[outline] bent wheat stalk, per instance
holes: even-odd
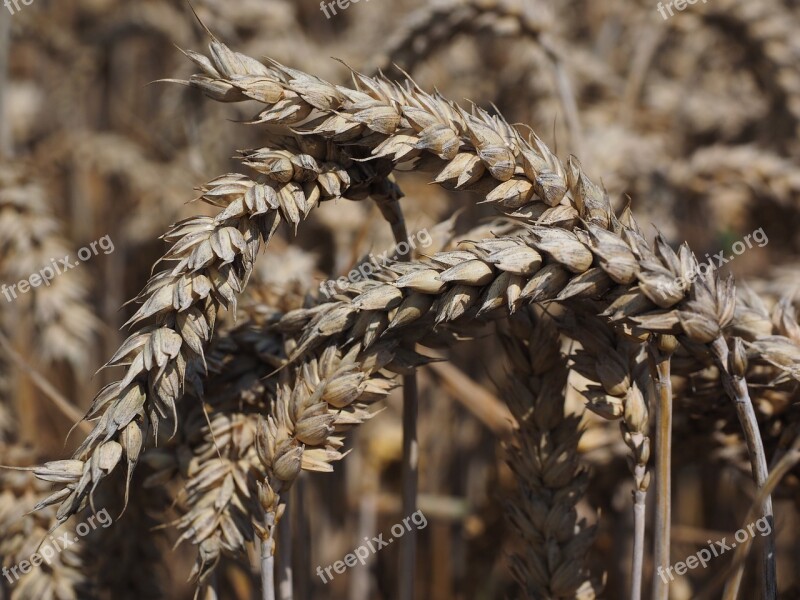
[[[769,475],[766,455],[762,439],[760,435],[755,411],[749,393],[745,377],[747,369],[747,359],[743,343],[739,338],[735,338],[731,351],[723,339],[719,338],[712,345],[713,352],[722,376],[723,385],[729,397],[734,403],[747,446],[754,480],[759,490],[765,488]],[[777,599],[777,584],[774,527],[774,518],[771,495],[766,495],[761,502],[760,511],[760,518],[765,519],[770,525],[770,531],[764,545],[764,557],[761,565],[764,597],[770,599]],[[740,566],[730,584],[731,591],[737,589],[744,569]]]

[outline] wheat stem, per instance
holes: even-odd
[[[74,423],[85,433],[90,433],[92,429],[90,425],[85,421],[83,415],[42,375],[35,369],[20,355],[16,351],[5,334],[0,331],[0,346],[3,350],[16,365],[19,369],[27,374],[33,382],[45,395],[64,416]]]
[[[677,340],[672,336],[658,336],[657,340],[649,345],[652,373],[656,394],[655,410],[656,490],[655,524],[654,533],[654,568],[667,570],[670,560],[671,494],[672,391],[671,374],[671,355],[677,345]],[[653,600],[668,600],[670,586],[656,571],[653,578]]]
[[[9,120],[5,118],[6,96],[6,90],[9,89],[8,84],[8,62],[10,47],[10,23],[11,15],[5,11],[0,11],[0,156],[11,157],[13,149],[9,124]]]
[[[403,376],[403,406],[402,410],[403,444],[401,483],[402,487],[402,512],[404,516],[412,515],[417,509],[418,477],[418,444],[417,425],[418,403],[417,378],[416,370],[409,374]],[[414,593],[416,554],[416,536],[409,535],[401,538],[399,565],[399,600],[412,600]],[[396,244],[405,243],[408,248],[409,240],[405,219],[398,199],[403,196],[395,186],[394,193],[384,195],[377,203],[383,215],[391,226]],[[409,251],[399,257],[402,262],[409,262],[411,258]]]
[[[260,546],[261,558],[260,562],[261,568],[262,600],[275,600],[274,570],[275,566],[275,561],[274,552],[275,546],[273,537],[275,526],[275,515],[271,512],[266,512],[264,520],[264,531],[262,535]]]
[[[416,376],[403,376],[403,408],[402,412],[403,434],[402,506],[404,517],[416,512],[418,481],[418,470],[419,452],[417,430],[418,402]],[[398,598],[402,600],[413,600],[414,596],[415,569],[416,559],[416,535],[403,536],[400,549],[399,591]]]
[[[800,461],[800,436],[797,436],[781,458],[773,464],[770,474],[764,486],[758,492],[744,520],[742,529],[754,521],[760,512],[763,501],[767,498],[783,479]],[[710,600],[714,592],[725,583],[725,588],[721,596],[722,600],[737,600],[742,574],[738,572],[729,578],[728,574],[735,569],[739,571],[746,560],[753,538],[749,537],[742,543],[737,545],[731,564],[727,572],[717,576],[702,593],[696,595],[695,600]]]
[[[294,596],[292,576],[292,528],[291,524],[292,504],[293,503],[286,501],[284,513],[278,523],[278,528],[277,563],[279,572],[278,591],[279,600],[292,600]]]
[[[711,348],[722,376],[723,386],[734,404],[748,450],[754,482],[759,490],[765,487],[769,474],[765,451],[752,401],[747,386],[745,375],[747,364],[743,343],[739,337],[734,340],[734,350],[730,352],[725,341],[721,337],[714,341]],[[770,532],[765,541],[763,550],[762,567],[763,594],[765,599],[770,600],[777,598],[777,581],[775,559],[774,519],[771,495],[763,497],[760,507],[760,518],[766,519],[770,524]],[[728,588],[730,594],[735,598],[741,583],[744,567],[742,563],[729,583]]]
[[[645,490],[637,489],[633,492],[634,500],[633,510],[634,518],[634,531],[631,568],[631,591],[630,596],[631,600],[641,600],[641,596],[643,575],[644,553],[644,543],[646,523],[646,499],[647,493]],[[644,476],[646,468],[637,464],[635,471],[634,478],[637,479]]]
[[[446,391],[498,438],[502,440],[508,440],[513,434],[517,424],[514,417],[507,407],[497,396],[475,381],[461,370],[449,362],[433,362],[427,367],[437,379],[439,384]]]

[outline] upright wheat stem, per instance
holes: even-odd
[[[743,343],[740,338],[735,338],[733,351],[729,352],[726,342],[720,337],[712,343],[712,350],[722,377],[723,386],[734,404],[747,446],[754,480],[759,490],[763,489],[768,479],[769,475],[765,451],[752,401],[749,394],[745,377],[747,362]],[[767,600],[777,599],[777,581],[775,557],[774,519],[771,495],[766,495],[761,503],[760,510],[760,518],[766,519],[770,524],[770,532],[764,542],[762,564],[763,597]],[[736,572],[726,587],[726,597],[735,598],[743,576],[744,564],[737,566]]]
[[[11,134],[8,121],[5,117],[5,109],[6,103],[5,92],[8,88],[8,61],[10,45],[10,23],[11,15],[5,11],[0,11],[0,156],[10,157],[12,153],[12,145]]]
[[[402,486],[402,513],[404,517],[416,512],[418,488],[418,445],[417,426],[418,400],[416,370],[410,374],[403,376],[403,400],[402,419],[403,431]],[[399,600],[412,600],[414,593],[416,554],[416,536],[404,536],[401,540],[399,566]],[[409,238],[405,221],[399,199],[403,195],[396,188],[392,194],[388,194],[376,203],[392,228],[396,244],[405,243],[409,248]],[[400,261],[409,262],[411,258],[410,251],[400,255]]]
[[[265,518],[265,530],[266,536],[261,538],[260,550],[261,552],[261,572],[262,600],[275,600],[274,571],[274,540],[271,538],[274,531],[274,514],[270,513],[266,513]]]
[[[294,596],[292,576],[293,572],[292,567],[292,522],[291,524],[292,503],[287,501],[284,513],[278,524],[278,528],[277,563],[279,571],[278,586],[278,596],[279,600],[292,600]]]
[[[402,499],[403,515],[408,516],[416,511],[416,506],[418,482],[418,469],[419,451],[417,433],[418,400],[417,395],[417,382],[415,376],[405,376],[403,382],[403,446]],[[416,558],[416,538],[413,534],[402,537],[400,553],[399,590],[399,600],[414,600],[414,578]]]
[[[667,570],[670,562],[671,492],[671,452],[672,430],[672,407],[671,356],[677,345],[677,341],[673,336],[665,335],[650,344],[650,357],[656,396],[655,402],[656,498],[654,537],[654,555],[653,600],[668,600],[669,592],[669,584],[660,574],[659,569]]]
[[[634,532],[631,569],[631,591],[630,596],[631,600],[641,600],[641,595],[643,575],[644,548],[646,521],[646,500],[647,492],[637,487],[634,491],[634,504],[633,508],[634,516]],[[646,472],[646,467],[642,465],[635,466],[634,478],[637,480],[643,478]]]

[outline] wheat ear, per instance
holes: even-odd
[[[71,261],[75,263],[75,254],[64,237],[62,226],[49,207],[51,202],[42,186],[35,180],[29,167],[20,162],[0,166],[0,271],[0,281],[10,285],[39,273],[45,266],[55,273],[52,263],[69,255]],[[62,360],[69,362],[77,371],[86,371],[86,361],[98,323],[89,306],[85,274],[76,271],[61,276],[54,276],[48,285],[31,286],[30,297],[12,298],[9,290],[0,300],[4,304],[12,300],[23,305],[29,301],[33,314],[34,337],[37,351],[47,362]]]
[[[570,358],[574,369],[593,383],[582,393],[586,399],[588,409],[607,419],[619,420],[623,438],[631,453],[629,464],[634,482],[633,496],[634,532],[631,574],[631,600],[640,599],[643,582],[646,498],[650,485],[651,475],[648,469],[651,444],[649,432],[649,410],[644,395],[647,389],[646,371],[641,344],[615,332],[589,311],[567,314],[562,320],[561,327],[571,339],[579,342],[582,347],[574,351]]]
[[[769,0],[755,4],[742,0],[726,0],[712,5],[704,5],[702,15],[706,23],[720,31],[735,43],[743,45],[746,49],[754,76],[771,100],[771,112],[778,117],[778,126],[793,133],[785,142],[788,147],[792,145],[800,125],[800,104],[796,101],[800,94],[800,75],[796,66],[800,57],[800,44],[795,33],[798,27],[798,21],[794,14],[780,2]]]
[[[37,479],[32,473],[14,470],[2,470],[0,475],[0,557],[5,567],[13,567],[24,561],[28,560],[46,544],[52,548],[54,542],[49,539],[56,513],[52,509],[32,514],[26,512],[48,495],[48,482],[58,481],[57,475],[51,472],[49,477]],[[85,559],[87,548],[84,540],[77,537],[69,527],[59,531],[59,535],[52,537],[58,540],[66,533],[71,544],[53,549],[54,556],[46,568],[36,568],[21,576],[12,588],[6,585],[7,578],[3,577],[0,588],[8,592],[10,598],[78,598],[90,595],[92,586],[88,574]],[[0,462],[25,468],[39,459],[30,450],[22,447],[3,444],[0,448]]]
[[[131,334],[106,366],[126,366],[125,378],[104,388],[96,398],[85,418],[99,421],[75,454],[75,468],[64,476],[66,485],[44,503],[62,503],[57,516],[62,521],[81,509],[98,483],[126,457],[129,479],[150,430],[157,436],[159,424],[171,418],[178,428],[176,404],[183,394],[186,376],[202,372],[204,352],[221,309],[236,310],[237,298],[249,279],[258,250],[268,242],[283,219],[296,228],[302,218],[319,202],[349,194],[362,198],[374,190],[377,196],[388,189],[384,177],[371,165],[363,165],[337,155],[335,150],[313,138],[282,138],[274,148],[244,152],[243,161],[263,175],[257,181],[234,173],[215,179],[201,190],[201,201],[221,209],[215,217],[193,217],[178,223],[163,237],[173,245],[161,260],[171,266],[153,276],[136,300],[143,305],[128,322],[156,321]],[[194,375],[193,382],[202,390],[200,379]]]
[[[505,394],[509,407],[519,426],[507,448],[509,466],[516,476],[518,489],[506,511],[507,517],[525,542],[525,549],[511,557],[511,571],[527,598],[579,599],[588,600],[598,597],[599,587],[586,566],[586,556],[594,537],[594,529],[577,516],[577,505],[584,498],[589,474],[580,466],[578,447],[582,433],[579,415],[565,415],[565,392],[568,370],[560,351],[560,343],[556,326],[545,316],[537,316],[532,308],[516,313],[510,320],[502,338],[511,369]]]

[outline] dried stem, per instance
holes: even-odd
[[[409,374],[403,376],[403,400],[402,419],[403,431],[402,482],[402,512],[404,516],[413,514],[417,508],[418,478],[418,457],[419,453],[417,429],[418,399],[416,370]],[[416,536],[404,536],[400,543],[399,576],[399,600],[412,600],[414,595],[415,568],[416,562]],[[399,190],[396,194],[388,195],[377,203],[383,215],[391,225],[396,244],[404,243],[408,246],[409,238],[402,210],[399,201],[400,195]],[[410,252],[400,254],[401,261],[407,262],[411,259]]]
[[[292,508],[292,503],[286,501],[284,513],[278,524],[277,566],[279,570],[278,593],[279,600],[292,600],[294,596],[293,588],[292,551],[292,525],[291,520]]]
[[[634,490],[634,504],[633,508],[634,518],[634,532],[631,569],[631,591],[630,596],[631,600],[641,600],[644,554],[646,519],[646,498],[647,492],[638,488]],[[634,476],[636,480],[642,477],[646,471],[645,467],[637,465]]]
[[[433,362],[427,367],[437,378],[439,384],[468,411],[501,440],[508,440],[513,434],[517,424],[514,417],[505,404],[491,392],[468,376],[457,367],[448,362]]]
[[[42,375],[37,371],[21,356],[16,351],[6,336],[0,330],[0,346],[3,350],[21,371],[25,372],[33,382],[45,395],[64,416],[68,418],[71,422],[78,423],[78,427],[86,434],[90,433],[92,429],[90,425],[84,421],[80,412]]]
[[[800,437],[795,437],[790,446],[779,460],[773,463],[771,472],[764,486],[758,493],[743,522],[743,528],[754,521],[760,512],[763,501],[770,495],[783,479],[800,461]],[[741,580],[741,574],[735,574],[733,578],[727,577],[727,572],[716,577],[706,589],[696,596],[695,600],[709,600],[714,592],[726,582],[726,586],[722,596],[722,600],[738,600],[738,587]],[[746,560],[753,538],[749,537],[742,543],[738,544],[728,572],[734,569],[739,570]],[[731,585],[735,580],[736,586]]]
[[[13,149],[10,130],[8,121],[5,117],[6,97],[6,91],[8,88],[8,62],[10,46],[10,23],[11,15],[5,11],[0,11],[0,156],[11,157]]]
[[[418,445],[417,430],[418,401],[416,375],[403,377],[403,409],[402,413],[403,433],[402,508],[404,517],[416,512],[417,498],[419,449]],[[400,600],[412,600],[414,596],[415,569],[416,559],[416,536],[410,535],[402,537],[400,552],[399,591],[398,596]]]
[[[262,600],[275,600],[275,583],[274,579],[275,561],[275,538],[274,540],[276,525],[275,521],[276,516],[274,511],[268,510],[264,512],[263,527],[258,531],[260,540]],[[259,487],[260,494],[262,501],[262,505],[268,504],[262,500],[270,495],[265,483]]]
[[[670,563],[671,493],[672,396],[671,369],[671,356],[677,345],[677,340],[672,336],[658,336],[657,340],[650,344],[651,369],[656,393],[655,411],[656,495],[654,538],[654,567],[656,571],[653,578],[653,600],[668,600],[669,592],[669,583],[659,575],[659,570],[668,568]]]
[[[733,400],[748,450],[754,481],[759,491],[765,487],[769,474],[765,451],[752,401],[747,386],[745,375],[747,368],[747,361],[743,343],[740,338],[735,338],[733,351],[729,352],[727,344],[719,337],[711,346],[722,377],[723,386],[729,396]],[[770,532],[764,543],[762,565],[763,597],[768,600],[777,599],[777,581],[775,557],[774,519],[771,495],[763,497],[760,507],[760,518],[766,519],[770,524]],[[742,562],[726,587],[726,596],[736,598],[745,566]]]

